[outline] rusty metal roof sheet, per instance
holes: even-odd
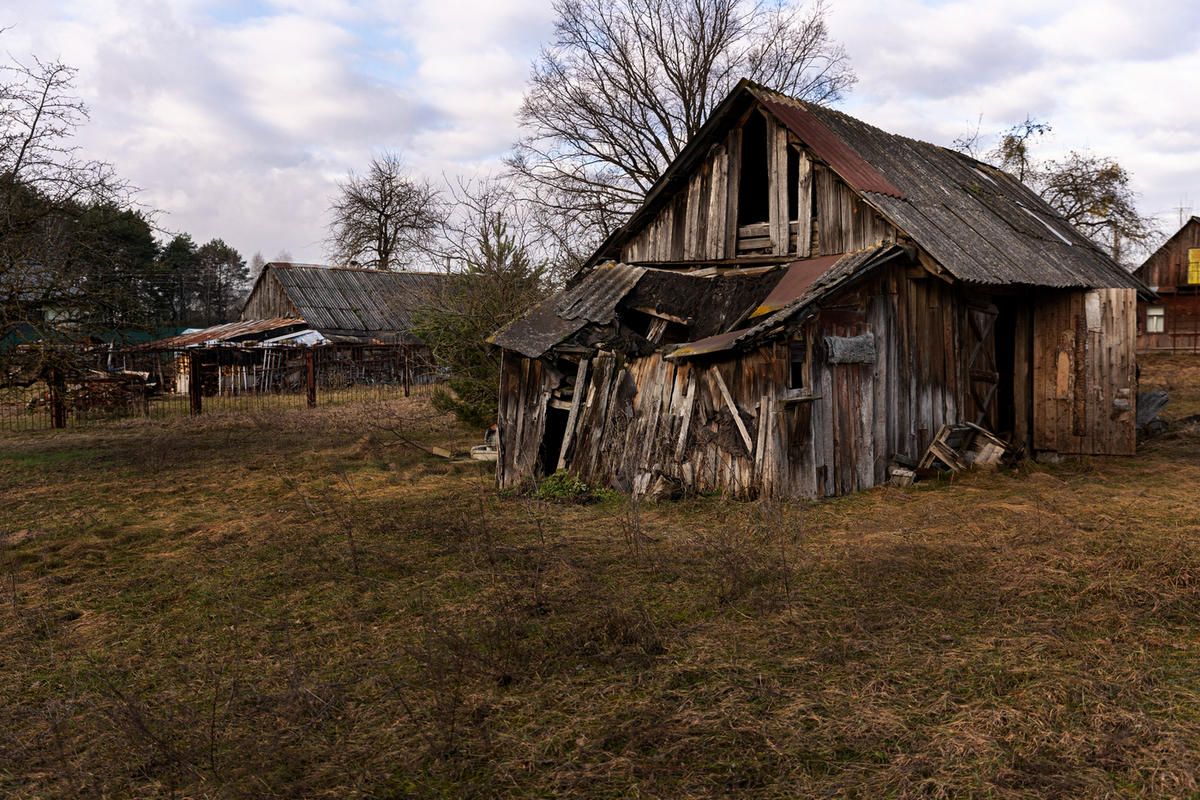
[[[438,287],[444,276],[434,273],[381,271],[377,270],[282,263],[272,263],[267,266],[268,271],[277,281],[302,318],[313,328],[322,332],[348,336],[391,337],[409,332],[413,326],[412,314],[432,291]]]
[[[752,319],[782,309],[804,294],[806,290],[841,259],[843,255],[834,255],[807,259],[794,262],[788,266],[782,278],[768,295],[749,317]]]
[[[249,320],[223,324],[146,343],[139,348],[148,349],[173,349],[203,346],[213,344],[229,344],[263,340],[309,327],[304,320],[293,318],[276,318],[263,320]]]
[[[749,327],[712,336],[692,342],[682,344],[666,355],[667,359],[681,359],[713,354],[746,347],[777,333],[789,322],[800,316],[826,295],[884,262],[906,254],[905,248],[892,244],[885,244],[840,256],[834,256],[832,265],[803,291],[785,305]],[[823,262],[830,260],[822,257]]]
[[[774,116],[794,133],[850,185],[860,191],[868,191],[904,199],[902,192],[876,168],[855,151],[850,144],[835,134],[804,106],[785,104],[769,97],[763,97],[763,103]]]

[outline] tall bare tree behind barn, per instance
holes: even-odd
[[[582,258],[624,221],[725,96],[743,75],[778,88],[793,96],[818,102],[834,102],[856,81],[843,48],[828,37],[825,5],[741,0],[558,0],[554,42],[536,60],[519,116],[524,132],[509,162],[549,218],[548,233],[558,236],[568,257]]]

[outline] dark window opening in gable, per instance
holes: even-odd
[[[767,161],[767,136],[766,121],[762,114],[753,112],[742,129],[740,176],[738,194],[738,226],[766,222],[769,218],[769,183]]]

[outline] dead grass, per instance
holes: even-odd
[[[754,797],[1195,797],[1200,762],[1200,513],[1191,488],[1200,480],[1200,429],[1173,430],[1130,459],[1095,459],[867,493],[820,504],[750,505],[707,496],[656,508],[613,498],[594,505],[559,505],[494,493],[487,466],[436,459],[397,441],[462,446],[474,440],[417,401],[109,427],[92,431],[6,437],[0,443],[0,698],[0,794],[13,797],[749,796]]]
[[[1200,353],[1151,353],[1137,356],[1140,372],[1140,391],[1163,389],[1170,393],[1170,402],[1161,415],[1164,419],[1175,420],[1194,415],[1200,414]]]

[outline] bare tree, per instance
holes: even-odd
[[[844,50],[829,39],[822,1],[806,7],[781,0],[556,0],[555,38],[535,62],[518,118],[525,130],[508,163],[547,211],[568,221],[558,230],[578,228],[584,238],[596,241],[622,222],[739,79],[746,77],[802,99],[823,102],[836,101],[855,81]]]
[[[1072,151],[1062,158],[1047,161],[1039,165],[1033,184],[1046,201],[1101,248],[1108,250],[1115,261],[1132,267],[1146,253],[1159,235],[1157,222],[1151,217],[1142,215],[1137,207],[1138,194],[1130,186],[1131,174],[1114,159],[1085,152]]]
[[[403,256],[424,246],[441,219],[443,210],[439,193],[430,182],[410,175],[403,161],[397,154],[385,152],[372,158],[365,174],[350,173],[346,179],[338,184],[339,191],[330,208],[332,218],[326,243],[328,252],[333,260],[383,270],[399,268],[404,264]]]
[[[86,107],[73,94],[75,69],[56,62],[44,62],[35,58],[25,64],[15,60],[0,68],[0,332],[21,328],[30,340],[44,343],[38,356],[43,363],[63,350],[48,348],[45,343],[70,334],[72,324],[85,316],[92,318],[120,295],[123,304],[128,287],[121,287],[111,271],[92,269],[105,260],[94,248],[108,240],[96,236],[93,226],[82,224],[88,210],[101,206],[124,206],[133,190],[116,176],[110,163],[82,158],[73,140],[75,130],[88,119]]]

